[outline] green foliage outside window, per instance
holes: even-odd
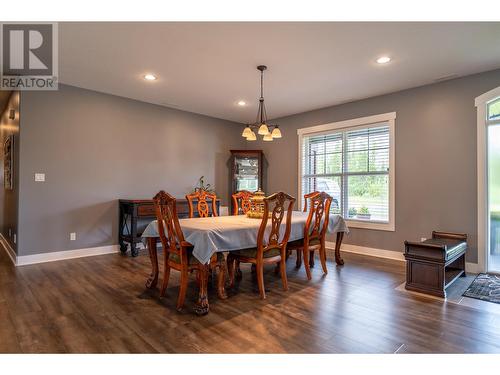
[[[500,100],[497,100],[497,101],[493,103],[488,106],[488,119],[490,119],[491,120],[500,118]]]

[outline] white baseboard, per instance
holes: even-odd
[[[15,266],[16,264],[17,266],[16,257],[17,259],[17,255],[13,248],[12,248],[10,244],[3,235],[4,234],[0,233],[0,242],[5,250],[7,254]]]
[[[395,251],[360,246],[348,244],[341,244],[341,252],[346,252],[364,255],[387,259],[390,259],[398,261],[406,261],[402,253]],[[326,245],[327,249],[333,250],[335,247],[335,243],[326,241]]]
[[[107,246],[97,247],[62,251],[45,253],[21,256],[17,256],[17,260],[16,265],[20,266],[32,264],[49,262],[72,259],[77,258],[101,255],[107,254],[111,254],[119,252],[119,245],[111,245]]]
[[[346,252],[369,256],[376,257],[404,262],[405,260],[404,256],[402,252],[379,249],[360,246],[348,244],[341,244],[341,251]],[[467,273],[476,274],[482,272],[478,264],[466,262],[465,268]],[[327,249],[333,251],[335,247],[335,242],[331,242],[327,241],[326,244]]]
[[[0,232],[0,242],[14,265],[19,266],[63,260],[92,256],[117,253],[119,252],[119,245],[112,245],[106,246],[55,252],[46,253],[22,256],[17,256],[15,252]],[[341,244],[341,251],[351,253],[405,262],[403,253],[395,251],[367,247],[348,244]],[[478,264],[466,262],[466,272],[476,274],[482,272]],[[327,250],[333,252],[336,243],[327,241],[326,244]],[[144,248],[144,244],[140,243],[136,246],[140,249]]]
[[[476,274],[483,272],[484,272],[481,268],[479,264],[466,262],[465,266],[466,270],[467,273]]]

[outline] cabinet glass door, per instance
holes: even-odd
[[[252,192],[259,190],[259,159],[256,157],[235,157],[235,174],[234,178],[236,183],[236,191],[245,190]]]

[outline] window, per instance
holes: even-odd
[[[488,116],[487,120],[492,121],[496,120],[500,120],[500,99],[498,99],[493,101],[488,104]]]
[[[299,191],[301,198],[301,203],[303,207],[303,195],[313,191],[326,191],[333,199],[331,209],[332,213],[338,213],[348,220],[350,226],[373,229],[394,230],[394,154],[393,145],[395,113],[385,114],[307,128],[299,129]]]

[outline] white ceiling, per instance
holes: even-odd
[[[438,78],[453,75],[460,76],[500,68],[500,23],[60,23],[59,28],[60,81],[67,84],[239,122],[251,122],[255,120],[259,88],[259,74],[256,65],[263,64],[269,66],[265,76],[265,98],[269,117],[274,118],[431,83]],[[377,65],[374,60],[381,55],[391,56],[393,60],[387,65]],[[148,82],[141,77],[150,72],[158,76],[158,81]],[[249,104],[243,108],[235,103],[243,99]]]

